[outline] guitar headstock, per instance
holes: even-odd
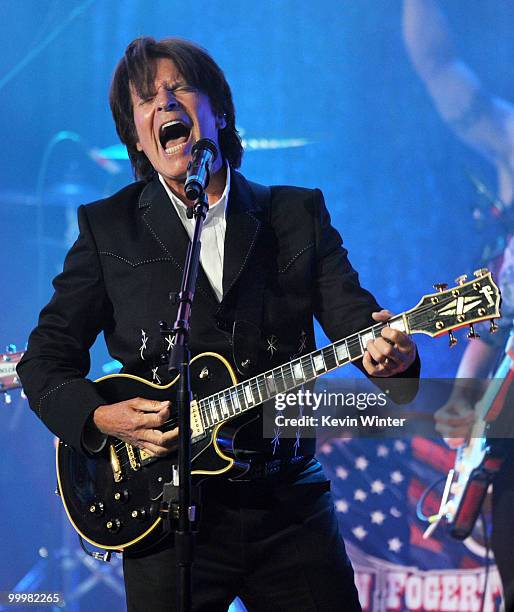
[[[16,372],[16,367],[24,353],[20,351],[16,351],[15,345],[8,345],[6,353],[0,355],[0,393],[5,393],[5,402],[10,404],[10,396],[8,392],[15,389],[21,389],[22,386]]]
[[[441,335],[448,331],[450,338],[450,346],[454,345],[456,341],[453,335],[453,330],[470,325],[469,338],[479,337],[473,327],[474,323],[490,320],[490,333],[498,329],[493,319],[501,317],[500,309],[501,297],[499,288],[495,283],[490,272],[486,268],[474,271],[474,279],[467,281],[466,275],[459,277],[454,287],[449,288],[444,284],[434,285],[438,292],[425,295],[414,308],[406,312],[407,322],[411,333],[421,333],[434,337]]]

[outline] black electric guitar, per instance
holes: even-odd
[[[451,345],[454,341],[452,330],[481,321],[500,317],[500,293],[489,272],[483,269],[476,272],[473,280],[467,282],[461,277],[454,288],[445,290],[446,285],[437,285],[438,292],[424,296],[414,308],[396,316],[386,323],[379,323],[318,350],[238,384],[233,368],[222,356],[212,353],[199,354],[191,362],[191,377],[194,400],[191,405],[192,451],[192,473],[195,484],[207,478],[221,475],[234,479],[241,478],[250,466],[237,459],[237,434],[256,417],[255,406],[362,357],[368,341],[379,336],[385,324],[409,334],[421,333],[434,337],[449,331]],[[117,439],[110,438],[103,450],[93,456],[80,453],[61,441],[57,449],[57,466],[58,486],[66,513],[77,532],[87,541],[101,548],[114,550],[139,549],[147,546],[162,536],[161,500],[163,483],[171,480],[177,456],[173,453],[163,458],[150,457],[145,451]],[[173,400],[176,379],[163,387],[127,374],[105,376],[96,382],[98,391],[108,404],[139,397],[162,401]],[[162,429],[174,429],[178,421],[175,414]]]

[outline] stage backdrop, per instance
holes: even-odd
[[[475,269],[485,236],[478,230],[470,212],[484,202],[470,179],[470,174],[495,191],[495,172],[486,160],[462,144],[441,120],[407,57],[401,35],[401,1],[382,0],[288,0],[181,2],[174,0],[26,0],[1,4],[0,106],[3,153],[0,169],[1,287],[0,346],[14,343],[22,349],[42,305],[51,295],[51,278],[60,270],[65,253],[76,237],[76,206],[109,194],[132,180],[130,167],[119,144],[108,109],[107,92],[111,74],[127,43],[139,35],[188,37],[205,46],[224,69],[234,91],[238,125],[247,149],[241,169],[248,178],[267,183],[320,187],[363,284],[387,307],[397,312],[413,306],[434,282],[452,282],[456,276]],[[436,441],[419,438],[412,440],[364,441],[325,440],[319,454],[333,482],[336,510],[355,565],[362,602],[365,610],[475,610],[484,582],[484,549],[479,537],[466,545],[453,542],[442,531],[429,541],[421,540],[423,526],[412,509],[423,488],[452,465],[452,453]],[[15,395],[0,409],[2,456],[0,478],[3,494],[0,590],[64,590],[70,610],[124,609],[119,558],[108,565],[85,558],[65,521],[55,490],[52,437],[35,418],[22,398]],[[514,83],[511,75],[513,4],[500,0],[447,0],[444,4],[461,55],[473,66],[490,91],[514,101]],[[449,352],[446,340],[419,339],[424,376],[453,376],[465,341]],[[94,349],[91,378],[116,369],[99,340]],[[497,573],[490,569],[485,609],[494,609],[499,590]],[[340,375],[357,376],[351,366]],[[435,509],[436,495],[428,503]]]

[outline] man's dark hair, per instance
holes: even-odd
[[[243,151],[241,140],[235,126],[235,111],[231,91],[223,72],[207,52],[192,42],[178,38],[166,38],[158,41],[150,37],[141,37],[131,42],[126,49],[125,54],[116,67],[111,85],[109,98],[111,110],[120,140],[126,145],[136,179],[150,180],[155,172],[144,152],[137,150],[136,145],[138,139],[133,117],[133,112],[130,88],[132,84],[141,99],[146,99],[155,94],[154,85],[157,58],[165,58],[172,60],[185,81],[208,96],[214,115],[225,117],[226,127],[218,131],[218,139],[221,152],[232,168],[240,167]]]

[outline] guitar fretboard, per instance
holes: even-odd
[[[200,400],[199,407],[204,430],[209,430],[221,422],[238,415],[266,401],[273,399],[279,394],[286,393],[320,376],[345,365],[362,357],[366,349],[367,342],[380,336],[382,330],[386,325],[405,332],[404,315],[399,315],[384,323],[379,323],[327,346],[297,358],[285,364],[258,375],[234,386]]]

